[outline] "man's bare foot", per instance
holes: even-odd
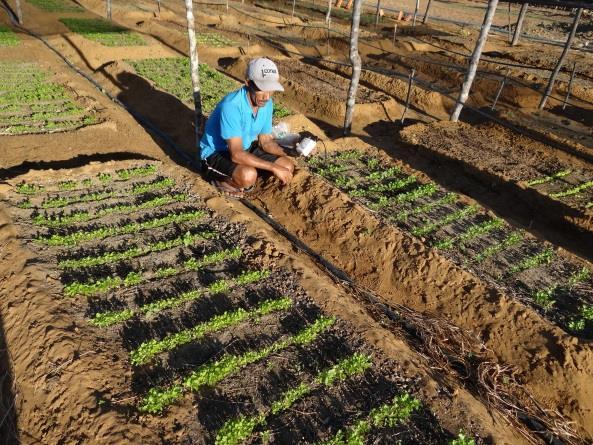
[[[243,189],[234,187],[226,181],[212,180],[211,183],[213,186],[217,188],[220,193],[230,198],[239,199],[244,197],[244,193]]]

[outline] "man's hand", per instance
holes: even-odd
[[[274,164],[273,170],[272,171],[275,177],[279,179],[283,185],[289,184],[292,181],[293,175],[290,170],[284,167]]]

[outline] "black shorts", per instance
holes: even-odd
[[[225,152],[216,152],[214,153],[204,160],[202,160],[202,169],[204,174],[207,179],[215,179],[220,180],[226,178],[231,178],[235,169],[238,165],[231,160],[229,151]],[[279,157],[264,151],[260,148],[258,142],[254,141],[248,150],[248,152],[267,162],[275,162]]]

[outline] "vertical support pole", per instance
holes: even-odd
[[[229,0],[226,0],[226,11],[228,14],[229,10]]]
[[[508,34],[508,38],[509,44],[512,40],[511,33],[511,3],[509,0],[508,5],[507,13],[508,29],[507,27]]]
[[[570,33],[561,55],[554,70],[551,75],[548,84],[540,102],[539,106],[539,110],[543,110],[547,101],[548,97],[551,95],[556,78],[561,68],[568,53],[573,40],[575,36],[579,21],[582,14],[583,8],[579,8],[575,16]]]
[[[375,25],[377,26],[379,25],[380,17],[381,4],[381,0],[377,0],[376,9],[376,16]]]
[[[393,41],[393,45],[395,46],[396,39],[397,23],[394,24]]]
[[[160,14],[161,10],[161,1],[159,0],[157,0],[157,10]]]
[[[500,85],[498,89],[492,104],[491,107],[491,111],[494,111],[495,107],[504,88],[504,87],[508,80],[510,73],[511,72],[507,70],[507,72],[502,80]]]
[[[295,4],[296,0],[293,0],[292,3],[292,12],[291,17],[294,18],[295,8]]]
[[[420,0],[416,0],[414,13],[413,16],[413,22],[412,26],[415,27],[418,13],[420,5]]]
[[[112,20],[112,4],[111,0],[107,0],[106,11],[107,18],[110,20]]]
[[[330,33],[331,21],[331,17],[330,17],[328,22],[327,23],[327,38],[326,51],[326,55],[329,56],[330,52]]]
[[[23,23],[23,16],[22,12],[21,1],[20,0],[16,0],[16,10],[18,22],[21,26]]]
[[[406,99],[405,107],[403,112],[402,115],[400,123],[403,126],[405,120],[405,116],[409,107],[410,102],[411,92],[414,80],[415,73],[415,69],[412,69],[409,75],[408,82],[408,89]]]
[[[524,20],[528,9],[529,3],[523,3],[521,7],[518,19],[516,25],[513,37],[511,44],[511,46],[515,46],[518,44],[523,25]]]
[[[566,95],[563,103],[562,110],[565,110],[568,101],[570,96],[572,86],[576,71],[576,62],[574,62],[573,67],[573,68],[569,82],[567,89]]]
[[[424,16],[422,22],[424,24],[426,24],[427,21],[429,16],[429,11],[431,4],[432,0],[428,0],[427,5]]]
[[[193,11],[193,0],[185,0],[187,20],[189,46],[190,58],[190,66],[195,112],[195,128],[196,146],[199,146],[200,135],[201,131],[202,115],[201,94],[199,76],[199,63],[197,49],[197,43],[195,29],[195,23]]]
[[[450,117],[450,121],[457,122],[462,109],[468,97],[477,69],[482,52],[485,45],[495,12],[498,4],[498,0],[489,0],[487,9],[478,39],[470,60],[468,70],[466,73],[460,94],[454,109]]]
[[[328,0],[328,7],[326,15],[325,20],[328,25],[328,30],[329,28],[329,24],[331,20],[331,12],[332,4],[333,0]]]
[[[358,49],[358,44],[360,21],[360,16],[362,8],[362,0],[355,0],[353,8],[352,17],[350,41],[350,60],[352,67],[352,75],[347,99],[343,133],[345,136],[350,133],[352,125],[353,114],[356,96],[361,70],[361,58]]]

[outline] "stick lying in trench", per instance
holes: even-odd
[[[486,346],[473,334],[454,325],[445,319],[434,316],[426,316],[402,305],[385,302],[371,291],[359,285],[345,272],[334,265],[312,249],[255,205],[245,199],[239,200],[297,248],[311,257],[333,280],[361,302],[374,320],[405,337],[420,353],[431,359],[431,369],[441,371],[446,382],[451,383],[460,379],[468,390],[478,397],[489,407],[495,409],[531,443],[536,444],[542,443],[533,433],[538,435],[549,443],[560,442],[567,445],[583,445],[588,442],[578,435],[570,421],[557,411],[548,409],[540,405],[514,378],[515,370],[510,366],[504,366],[488,360]]]

